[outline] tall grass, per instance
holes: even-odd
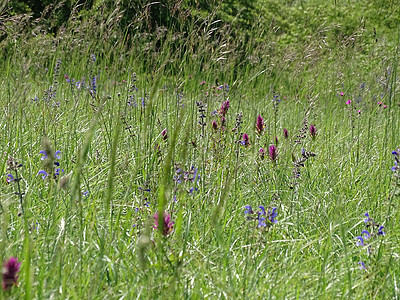
[[[38,38],[19,45],[2,64],[0,136],[3,159],[0,164],[3,176],[1,241],[2,257],[16,256],[23,263],[18,286],[1,293],[2,297],[21,298],[206,298],[394,298],[398,297],[399,208],[393,174],[393,152],[399,145],[399,108],[397,96],[397,53],[384,53],[380,56],[360,57],[356,51],[320,53],[314,59],[299,50],[295,59],[289,55],[272,57],[250,45],[245,52],[257,56],[258,62],[241,63],[235,57],[233,41],[214,31],[213,22],[208,22],[203,34],[191,31],[183,38],[166,32],[156,48],[144,52],[143,38],[131,49],[126,49],[122,38],[114,43],[104,43],[71,34],[57,44],[52,39]],[[21,214],[16,182],[5,183],[9,155],[24,165],[19,170],[25,211]],[[277,207],[277,224],[267,221],[264,227],[243,213],[250,204],[255,212],[261,204],[268,210]],[[355,246],[364,227],[365,212],[377,223],[384,226],[385,236],[375,234],[364,246]],[[172,233],[163,234],[163,222],[159,218],[159,230],[155,230],[154,215],[168,213],[174,223]],[[41,162],[40,150],[61,151],[59,176],[53,165],[54,156]],[[257,134],[255,125],[258,114],[264,118],[264,134]],[[277,145],[278,156],[275,163],[269,158],[268,147]],[[228,99],[231,105],[222,121],[221,106]],[[313,139],[308,131],[311,124],[315,125],[318,134]],[[243,133],[250,135],[250,145],[243,145]],[[49,175],[44,180],[37,172],[46,168]],[[288,128],[289,139],[283,137],[283,128]],[[359,269],[359,261],[365,262],[366,269]],[[260,154],[260,148],[267,150],[263,159]],[[314,53],[310,44],[305,50]]]

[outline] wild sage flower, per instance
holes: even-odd
[[[277,211],[277,207],[273,207],[272,210],[268,210],[268,215],[267,213],[268,218],[271,223],[277,223],[277,220],[274,219],[278,216],[276,215],[278,215],[276,211]]]
[[[261,135],[264,129],[263,118],[259,115],[258,115],[256,123],[256,127],[257,133]]]
[[[385,232],[383,232],[383,230],[384,226],[380,226],[378,230],[378,235],[380,235],[385,236]]]
[[[365,271],[366,267],[366,266],[364,262],[363,261],[359,261],[358,263],[360,270],[363,270],[364,269]]]
[[[278,155],[277,151],[277,147],[273,145],[272,144],[269,148],[269,154],[271,161],[276,161]]]
[[[21,264],[16,257],[10,257],[5,263],[2,272],[2,279],[3,289],[5,290],[9,290],[13,285],[17,286],[17,281],[19,276],[17,274],[20,270],[20,266]]]
[[[44,160],[48,158],[47,153],[43,150],[38,152],[40,153],[38,154],[40,154],[44,155],[39,159]]]
[[[364,241],[363,237],[359,236],[355,237],[359,240],[356,242],[356,246],[364,246]]]
[[[48,175],[48,173],[46,171],[42,170],[41,169],[38,173],[39,176],[39,174],[42,175],[42,179],[45,180]]]
[[[6,183],[10,183],[15,180],[14,179],[14,178],[12,174],[8,174],[6,179]]]
[[[161,219],[162,225],[163,227],[162,232],[164,236],[168,236],[173,230],[173,226],[174,222],[171,221],[171,216],[166,212],[164,212],[163,217],[162,221]],[[155,225],[153,227],[154,229],[158,229],[159,227],[159,213],[157,212],[153,217],[155,221]]]

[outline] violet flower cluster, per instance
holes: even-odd
[[[365,230],[362,230],[360,235],[356,237],[356,246],[361,247],[367,247],[368,251],[368,254],[372,254],[373,250],[370,241],[376,239],[381,236],[385,236],[387,234],[383,231],[385,227],[377,223],[371,218],[370,219],[369,213],[365,213],[364,216],[366,217],[364,221],[366,228]],[[366,269],[366,264],[362,261],[358,262],[360,270],[361,269]]]
[[[56,179],[59,177],[60,173],[64,173],[64,169],[60,168],[60,163],[56,160],[58,160],[61,158],[60,153],[61,155],[61,151],[57,150],[55,153],[54,160],[53,165],[54,163],[54,170],[51,170],[50,174],[53,174],[53,178]],[[44,170],[40,170],[37,175],[41,175],[42,179],[45,180],[49,175],[49,173]],[[47,155],[46,151],[43,150],[38,153],[43,155],[42,156],[40,159],[43,161],[49,159],[48,155]]]
[[[258,222],[257,227],[260,228],[267,227],[267,228],[277,223],[277,222],[276,218],[278,214],[277,211],[277,207],[268,208],[268,210],[266,210],[264,206],[259,206],[260,211],[254,212],[251,206],[247,205],[246,207],[245,205],[245,212],[244,212],[247,217],[248,220],[252,220]]]

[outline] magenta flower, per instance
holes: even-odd
[[[17,281],[18,277],[17,274],[20,270],[20,266],[21,264],[16,257],[12,257],[8,259],[4,265],[4,267],[2,273],[2,279],[3,289],[6,290],[10,289],[13,285],[17,285]]]
[[[244,133],[246,134],[243,134],[243,140],[242,143],[241,141],[242,145],[246,146],[250,145],[249,138],[248,134]]]
[[[348,105],[352,104],[351,103],[351,100],[347,100],[346,103]]]
[[[340,96],[344,96],[344,93],[342,92],[341,91]]]
[[[277,151],[277,147],[273,145],[272,144],[269,148],[269,154],[272,161],[275,161],[278,155]]]
[[[171,222],[171,218],[169,214],[166,212],[164,212],[163,217],[163,221],[162,219],[163,225],[163,229],[162,231],[164,236],[166,236],[170,234],[173,230],[173,226],[174,222]],[[159,223],[159,216],[158,211],[153,217],[155,221],[155,225],[153,227],[154,229],[158,229]]]
[[[217,122],[215,121],[213,121],[212,124],[212,128],[215,130],[219,129],[218,128]]]
[[[265,150],[262,148],[261,147],[259,151],[260,157],[262,160],[263,160],[265,156]]]
[[[387,108],[387,105],[383,105],[383,109]]]
[[[315,125],[311,124],[310,129],[309,127],[310,134],[313,140],[314,140],[317,134],[317,129],[316,131]]]
[[[228,100],[224,102],[223,103],[220,110],[220,114],[223,116],[225,116],[230,106],[230,101]]]
[[[167,129],[165,128],[161,133],[161,134],[163,138],[163,140],[167,140],[168,136],[167,133]]]
[[[284,138],[287,139],[288,139],[289,135],[288,137],[288,131],[285,127],[283,130]]]
[[[259,115],[258,115],[256,123],[256,129],[258,134],[262,134],[262,133],[264,129],[263,118]]]

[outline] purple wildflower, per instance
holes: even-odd
[[[212,128],[215,130],[219,129],[218,128],[217,122],[214,120],[212,123]]]
[[[42,170],[41,169],[38,173],[38,175],[41,174],[42,175],[42,179],[45,180],[48,175],[48,173],[46,171]]]
[[[161,133],[161,134],[163,138],[163,140],[167,140],[168,136],[167,133],[167,129],[165,128]]]
[[[357,241],[356,246],[364,246],[364,241],[363,237],[359,236],[355,237],[360,241]]]
[[[6,180],[7,183],[11,183],[14,179],[14,178],[12,174],[8,174]]]
[[[223,103],[220,110],[220,114],[223,116],[225,116],[230,106],[230,101],[228,100],[224,102]]]
[[[359,264],[357,265],[361,265],[359,267],[360,270],[365,270],[366,268],[365,263],[361,261],[357,263]]]
[[[44,160],[48,158],[47,154],[43,149],[42,151],[38,152],[43,155],[43,156],[39,159]]]
[[[253,211],[251,206],[248,205],[244,207],[246,208],[246,209],[244,213],[247,214],[252,214],[255,212]]]
[[[313,140],[314,140],[317,134],[317,129],[316,131],[315,125],[311,124],[309,129],[310,133],[311,136]]]
[[[262,159],[264,159],[265,155],[265,149],[261,148],[260,148],[259,152],[261,160]]]
[[[284,138],[287,139],[288,139],[289,135],[288,136],[288,131],[285,127],[283,130]]]
[[[380,226],[378,230],[378,235],[380,235],[385,236],[385,232],[383,230],[384,226]]]
[[[368,218],[363,221],[366,223],[370,221],[371,221],[373,220],[369,217],[369,213],[365,213],[364,215]]]
[[[364,239],[368,239],[372,236],[371,235],[367,230],[364,230],[360,233],[364,236]]]
[[[4,267],[2,273],[2,279],[3,289],[5,290],[9,290],[13,285],[17,285],[17,280],[19,276],[17,276],[17,274],[20,270],[20,266],[21,264],[16,257],[12,257],[8,259],[4,265]]]
[[[243,139],[242,143],[241,141],[242,145],[246,146],[250,145],[249,138],[248,134],[244,133],[243,135]]]
[[[164,236],[166,236],[170,234],[173,230],[173,226],[174,222],[171,222],[171,216],[166,212],[164,212],[163,215],[162,224],[163,222],[163,228],[162,232]],[[159,225],[159,216],[158,211],[153,217],[155,221],[155,225],[153,227],[154,229],[158,229]]]
[[[272,144],[269,148],[269,152],[270,158],[272,161],[276,161],[276,159],[278,155],[277,151],[277,147],[273,145]]]
[[[264,129],[263,118],[259,115],[258,115],[256,123],[256,127],[257,133],[261,135]]]
[[[274,219],[278,216],[276,215],[278,215],[276,211],[277,209],[277,207],[273,207],[275,208],[272,208],[272,210],[268,210],[268,218],[271,223],[277,223],[277,220]]]
[[[56,159],[60,159],[61,158],[60,155],[61,151],[57,150],[55,153],[55,157]]]

